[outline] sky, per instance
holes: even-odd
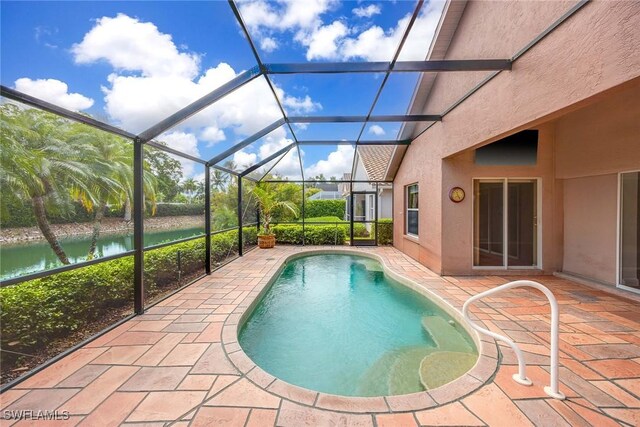
[[[69,109],[85,113],[134,133],[139,133],[255,65],[255,60],[228,3],[224,1],[183,1],[177,2],[1,1],[1,84]],[[264,62],[299,62],[391,61],[415,6],[414,1],[256,0],[236,3]],[[281,118],[281,113],[265,78],[261,76],[158,137],[173,148],[207,160]],[[270,76],[278,97],[288,115],[367,115],[384,75],[369,74],[295,75]],[[319,175],[340,177],[351,170],[354,149],[348,145],[300,147],[306,178]],[[435,0],[425,3],[400,55],[400,60],[424,60],[441,13],[443,1]],[[374,110],[373,114],[405,114],[418,78],[416,73],[391,75]],[[260,161],[294,140],[287,126],[283,126],[225,160],[234,160],[239,170]],[[360,133],[361,124],[292,124],[297,140],[355,140]],[[361,140],[396,139],[401,123],[371,123],[364,128]],[[294,149],[280,161],[272,171],[291,179],[300,179],[298,152]],[[199,177],[202,171],[191,162],[182,160],[185,175]]]

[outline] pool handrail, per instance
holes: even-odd
[[[540,290],[547,298],[551,308],[550,337],[551,341],[550,358],[550,385],[544,387],[545,393],[553,398],[562,400],[565,399],[565,395],[559,391],[559,374],[558,370],[559,350],[558,345],[559,321],[558,306],[556,298],[548,288],[537,282],[529,280],[517,280],[496,287],[480,293],[471,297],[464,303],[462,311],[464,318],[471,327],[479,332],[490,336],[497,340],[503,341],[511,347],[516,355],[518,362],[518,373],[513,375],[513,379],[520,384],[528,386],[532,385],[532,381],[526,377],[526,366],[522,352],[518,346],[513,341],[506,337],[488,330],[479,326],[470,319],[468,311],[471,304],[478,300],[505,290],[522,287],[531,287]]]

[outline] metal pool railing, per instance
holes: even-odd
[[[547,298],[550,304],[551,310],[551,326],[550,336],[551,341],[550,358],[550,385],[543,388],[546,394],[553,398],[562,400],[565,399],[565,395],[559,391],[559,378],[558,367],[559,353],[558,344],[559,322],[558,305],[554,295],[548,288],[537,282],[526,280],[517,280],[483,292],[471,297],[464,303],[462,311],[464,318],[472,328],[497,340],[503,341],[511,347],[515,353],[518,360],[518,373],[513,375],[513,379],[517,382],[528,387],[532,385],[532,381],[526,377],[526,366],[522,352],[515,342],[506,337],[488,330],[479,326],[470,319],[468,311],[471,304],[478,300],[505,290],[522,287],[531,287],[540,290]]]

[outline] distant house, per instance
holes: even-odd
[[[319,188],[321,191],[314,194],[307,199],[311,200],[331,200],[342,199],[346,196],[340,191],[338,183],[317,183],[314,188]]]
[[[376,194],[377,196],[377,218],[392,218],[392,186],[390,182],[367,183],[358,181],[389,181],[393,180],[389,175],[389,162],[396,147],[387,145],[364,146],[360,145],[356,153],[354,181],[352,191],[356,194],[354,206],[355,212],[354,221],[376,221]],[[350,203],[348,203],[347,211],[350,216]],[[348,184],[346,189],[348,194]]]

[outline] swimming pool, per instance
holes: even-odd
[[[318,254],[302,256],[289,261],[260,300],[248,314],[240,328],[239,343],[247,355],[265,371],[289,383],[321,392],[349,396],[380,396],[412,393],[439,386],[453,380],[471,368],[477,359],[476,347],[468,333],[434,302],[387,276],[378,261],[367,257],[343,254]]]

